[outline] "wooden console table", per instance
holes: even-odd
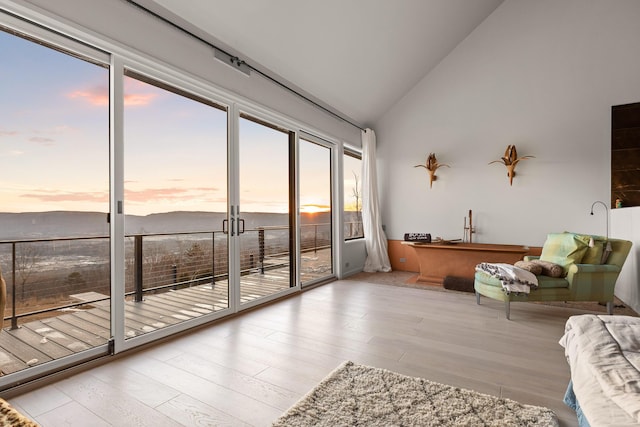
[[[526,255],[532,254],[529,246],[491,244],[471,243],[425,243],[401,242],[414,248],[419,264],[420,271],[417,281],[423,283],[442,286],[445,277],[450,276],[473,279],[476,265],[482,262],[501,263],[508,263],[512,264],[522,259]]]

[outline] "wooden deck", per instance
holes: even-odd
[[[0,371],[2,375],[13,373],[27,368],[105,344],[111,338],[110,321],[110,300],[88,302],[84,308],[63,312],[55,317],[23,323],[15,331],[8,328],[0,331]],[[220,310],[228,308],[228,281],[224,280],[211,283],[145,296],[143,302],[125,301],[125,337],[130,338]],[[279,292],[289,287],[289,272],[287,267],[241,276],[241,304]],[[305,274],[305,281],[310,279],[309,274]]]

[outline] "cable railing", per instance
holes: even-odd
[[[79,310],[85,305],[110,299],[110,241],[108,236],[44,238],[0,241],[0,263],[7,286],[7,297],[4,320],[10,320],[12,330],[18,328],[18,321],[27,317],[37,319],[51,317],[52,313]],[[143,300],[145,294],[209,283],[213,286],[220,281],[227,280],[229,275],[227,234],[222,230],[166,233],[138,233],[125,235],[125,298],[138,302]],[[240,237],[240,275],[263,273],[267,270],[287,266],[290,262],[289,226],[264,226],[246,230]],[[331,248],[331,225],[319,223],[300,225],[300,247],[303,254]],[[331,260],[328,256],[329,272]]]

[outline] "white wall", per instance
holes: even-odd
[[[628,207],[630,208],[617,209],[611,210],[611,233],[612,237],[625,239],[633,241],[633,245],[616,284],[615,295],[622,301],[639,314],[640,312],[640,207]]]
[[[376,123],[383,218],[389,239],[402,239],[404,232],[428,232],[446,238],[462,238],[463,219],[471,208],[477,230],[474,240],[481,242],[543,245],[547,233],[566,230],[605,234],[606,217],[603,207],[598,205],[594,217],[588,214],[595,200],[610,201],[610,106],[640,101],[640,57],[637,46],[640,39],[640,0],[507,0],[408,94]],[[535,159],[522,161],[517,167],[513,187],[509,186],[505,166],[487,163],[501,158],[508,144],[515,144],[520,155],[534,155]],[[426,171],[412,166],[425,162],[428,152],[435,152],[438,160],[452,167],[438,170],[439,179],[430,191]]]
[[[356,273],[363,271],[367,253],[366,251],[364,239],[356,239],[354,240],[349,240],[344,242],[342,257],[342,269],[340,277],[341,278],[347,277]]]

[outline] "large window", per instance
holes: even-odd
[[[0,311],[4,329],[0,329],[0,371],[6,375],[106,344],[112,334],[110,326],[110,247],[108,218],[109,204],[109,68],[40,41],[36,42],[0,27],[0,188],[0,268],[7,285],[6,300],[0,301]]]
[[[274,299],[304,285],[316,284],[333,276],[335,196],[335,144],[317,137],[299,137],[299,127],[266,113],[254,114],[255,106],[217,89],[210,83],[148,60],[108,42],[96,48],[47,29],[49,20],[39,25],[0,12],[0,255],[0,272],[6,282],[6,297],[0,288],[0,390],[93,358],[123,351]],[[345,155],[345,238],[362,237],[360,159],[356,152]]]
[[[362,162],[360,154],[350,151],[345,150],[343,158],[344,184],[344,236],[345,240],[360,238],[364,237],[362,222],[362,183],[361,179],[362,171]]]

